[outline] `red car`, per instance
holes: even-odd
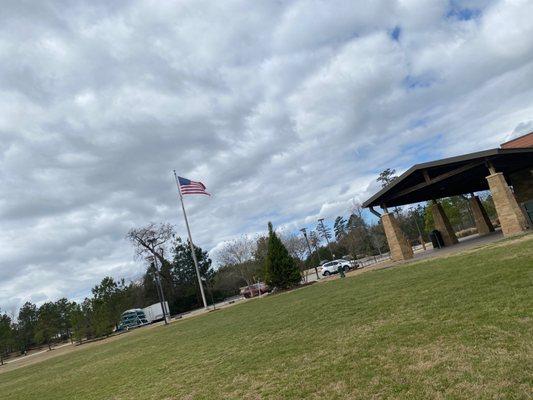
[[[240,294],[247,298],[255,297],[268,292],[269,290],[268,286],[264,283],[260,282],[255,284],[248,286],[240,288]]]

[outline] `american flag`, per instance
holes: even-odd
[[[182,195],[191,194],[202,194],[210,196],[210,194],[205,190],[206,188],[204,184],[200,182],[192,181],[186,178],[180,177],[178,177],[179,184],[181,191]]]

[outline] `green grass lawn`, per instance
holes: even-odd
[[[87,348],[0,375],[0,399],[126,399],[369,399],[373,398],[430,399],[446,398],[519,399],[531,398],[533,389],[533,240],[531,236],[519,242],[487,246],[484,250],[452,257],[361,274],[355,277],[318,284],[292,292],[254,300],[203,316],[181,321],[168,326],[134,331],[113,342]]]

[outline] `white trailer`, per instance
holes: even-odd
[[[143,309],[144,312],[149,323],[160,320],[163,320],[164,318],[163,310],[160,302],[153,304]],[[168,302],[165,301],[164,304],[167,317],[170,317],[168,305]]]

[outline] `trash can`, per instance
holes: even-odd
[[[433,247],[433,248],[438,249],[442,248],[445,246],[440,231],[436,230],[434,230],[429,233],[429,237],[432,243]]]

